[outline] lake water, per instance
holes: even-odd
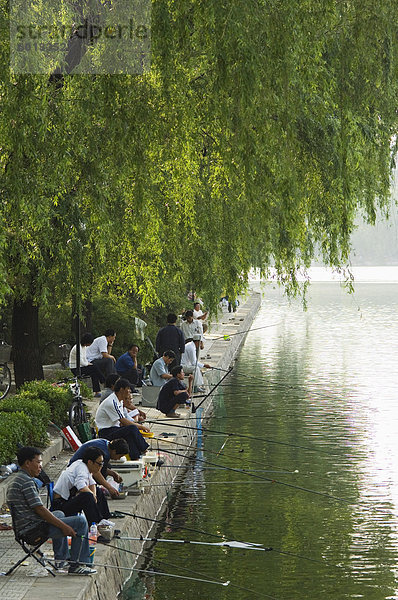
[[[146,565],[166,572],[221,581],[229,580],[238,587],[226,587],[158,576],[135,579],[125,589],[122,600],[185,600],[200,599],[245,600],[258,597],[271,597],[279,600],[344,599],[388,600],[398,598],[397,570],[398,558],[398,333],[398,283],[357,283],[355,296],[348,295],[337,283],[314,283],[308,295],[308,309],[305,313],[299,300],[290,303],[277,288],[267,286],[260,311],[252,327],[273,326],[248,333],[228,382],[215,401],[215,416],[207,427],[217,430],[247,435],[257,439],[230,437],[220,455],[216,455],[227,438],[221,434],[207,433],[204,442],[204,452],[198,457],[224,467],[243,469],[250,473],[232,472],[197,460],[184,476],[181,489],[170,501],[167,519],[178,525],[190,527],[235,540],[259,543],[274,548],[271,552],[159,543],[149,552]],[[217,538],[191,532],[161,530],[161,537],[218,542]]]

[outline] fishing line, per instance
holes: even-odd
[[[235,459],[239,457],[229,453],[220,452],[230,438],[228,437],[218,452],[192,445],[182,443],[174,440],[175,439],[161,438],[153,437],[152,440],[162,441],[163,442],[176,445],[193,450],[199,450],[212,455],[220,456],[224,456],[227,458],[231,458]],[[244,461],[249,464],[258,465],[264,466],[264,462],[248,458],[244,455]],[[236,454],[242,457],[243,453],[237,449]],[[163,447],[161,450],[158,446],[158,449],[163,451]],[[297,473],[299,471],[293,471]],[[280,470],[283,471],[283,469]]]
[[[145,569],[141,569],[137,568],[119,566],[108,564],[95,563],[95,567],[102,567],[120,570],[132,572],[137,572],[144,573],[148,575],[159,575],[168,577],[181,579],[204,583],[224,586],[225,587],[230,585],[230,581],[225,582],[191,577],[186,576],[167,573]],[[76,564],[87,566],[86,563],[80,563],[80,562]],[[125,550],[122,548],[116,547],[120,550]]]
[[[302,449],[309,450],[313,452],[318,452],[328,454],[328,456],[331,456],[329,452],[325,450],[298,445],[269,439],[245,434],[240,434],[232,432],[223,432],[218,430],[214,430],[203,426],[200,430],[205,432],[222,434],[231,437],[235,437],[254,440],[286,446],[296,448]],[[168,419],[167,421],[163,419],[159,419],[156,421],[147,420],[147,423],[154,424],[159,423],[159,422],[163,424],[167,423],[168,426],[198,431],[199,428],[188,426],[182,425],[178,425]]]
[[[213,463],[204,459],[200,459],[199,457],[196,457],[195,460],[213,466],[217,466],[225,469],[229,471],[244,473],[251,477],[252,477],[279,484],[283,486],[291,488],[321,496],[334,500],[350,504],[352,503],[352,501],[331,495],[324,492],[320,492],[315,490],[310,489],[273,479],[266,478],[251,472],[231,467],[227,467]],[[169,450],[165,450],[167,453],[184,458],[186,456]]]
[[[298,474],[299,472],[298,470],[292,471],[277,470],[261,469],[245,469],[245,471],[250,472],[263,472],[283,474]],[[161,467],[163,468],[172,469],[170,468],[185,470],[188,468],[188,465],[166,465]],[[202,466],[200,470],[222,470],[226,467],[222,466],[218,467],[214,467]],[[195,460],[193,457],[189,460]],[[167,452],[166,448],[164,451]]]

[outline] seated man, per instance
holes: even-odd
[[[109,468],[109,464],[110,460],[119,460],[120,458],[128,453],[128,443],[123,439],[115,439],[111,441],[99,438],[85,442],[74,454],[71,458],[68,465],[69,466],[76,461],[83,458],[87,449],[91,447],[99,448],[103,456],[103,465],[100,471],[91,473],[97,484],[108,490],[112,498],[116,498],[119,496],[119,492],[106,480],[107,476],[112,476],[116,483],[122,483],[122,478],[117,473]]]
[[[191,373],[188,378],[188,390],[183,382],[185,374],[181,365],[172,368],[172,379],[167,382],[161,389],[158,396],[157,409],[163,413],[168,417],[175,418],[179,418],[180,414],[176,413],[175,410],[179,404],[188,403],[188,405],[192,390],[193,375]]]
[[[98,367],[105,377],[111,373],[116,371],[115,367],[116,359],[111,353],[113,344],[116,337],[116,332],[112,329],[107,329],[103,336],[97,337],[89,347],[86,353],[87,360],[94,365],[98,366]]]
[[[66,468],[61,474],[54,486],[53,502],[52,505],[54,510],[60,510],[67,516],[75,515],[83,511],[89,524],[94,523],[100,524],[103,519],[108,519],[110,514],[107,502],[103,492],[98,488],[92,474],[98,474],[103,466],[104,462],[104,458],[101,449],[97,447],[89,447],[84,451],[83,458],[75,461]]]
[[[118,438],[122,438],[127,441],[129,448],[129,453],[131,460],[138,459],[147,449],[148,445],[141,434],[139,430],[148,431],[150,430],[143,425],[130,420],[125,417],[123,411],[123,401],[130,398],[130,382],[125,379],[119,379],[114,386],[114,392],[103,401],[99,406],[96,413],[95,419],[98,429],[98,433],[99,437],[111,440]]]
[[[100,383],[104,383],[105,379],[98,366],[90,363],[89,362],[86,355],[88,346],[89,348],[94,340],[94,338],[91,333],[86,333],[82,335],[80,342],[80,372],[82,376],[90,376],[92,381],[92,388],[96,397],[99,397],[100,393]],[[69,360],[69,367],[74,375],[77,375],[76,351],[77,345],[74,345],[70,351]]]
[[[116,372],[122,377],[129,380],[132,385],[136,385],[142,388],[143,369],[142,365],[139,365],[137,359],[139,348],[137,344],[133,344],[129,346],[129,347],[127,352],[120,356],[116,363]]]
[[[40,449],[32,447],[24,447],[18,450],[17,456],[20,470],[10,476],[10,483],[7,490],[7,502],[13,511],[14,521],[18,534],[32,526],[43,527],[45,534],[53,540],[54,555],[57,567],[61,568],[66,560],[70,563],[68,574],[88,575],[96,573],[95,569],[85,566],[89,561],[88,525],[85,517],[80,515],[65,517],[64,513],[60,511],[51,512],[43,506],[38,490],[33,478],[38,477],[42,467],[42,458]],[[67,535],[72,537],[69,561],[69,555]]]
[[[169,371],[169,365],[174,361],[175,357],[175,353],[171,350],[166,350],[160,358],[155,361],[152,366],[150,372],[150,379],[153,386],[162,387],[172,376]]]
[[[184,354],[182,355],[182,359],[181,363],[184,369],[185,373],[194,373],[194,392],[199,391],[205,391],[203,387],[204,382],[201,370],[202,367],[209,368],[212,366],[206,363],[202,363],[197,360],[196,347],[192,339],[188,338],[187,337],[186,341]]]

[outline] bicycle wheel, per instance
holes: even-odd
[[[5,398],[9,391],[11,386],[11,372],[7,364],[0,364],[0,399],[1,399]]]
[[[78,426],[88,421],[84,408],[83,404],[77,401],[73,401],[69,409],[69,423],[73,430],[78,436]]]

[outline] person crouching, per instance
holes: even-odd
[[[191,373],[188,378],[188,388],[185,387],[184,380],[185,374],[181,365],[178,365],[172,368],[171,373],[172,377],[160,390],[157,403],[157,409],[168,417],[175,418],[179,418],[180,414],[176,413],[175,410],[179,404],[189,404],[192,391],[193,376]]]

